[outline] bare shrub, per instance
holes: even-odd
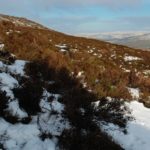
[[[43,89],[40,82],[36,81],[33,81],[27,80],[21,87],[15,88],[13,90],[15,97],[18,98],[19,102],[19,106],[25,110],[29,115],[33,115],[36,114],[41,111],[41,109],[39,105],[40,101],[42,97],[43,91]]]

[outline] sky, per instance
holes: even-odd
[[[150,31],[150,0],[0,0],[0,13],[14,16],[25,17],[40,23],[52,29],[66,33],[72,34],[89,33],[114,32],[119,32],[117,31],[123,32],[136,31]]]

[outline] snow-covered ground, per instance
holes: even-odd
[[[61,135],[62,131],[65,129],[69,129],[70,126],[68,120],[63,118],[62,113],[64,109],[64,105],[59,102],[58,103],[58,98],[62,95],[50,93],[45,90],[44,90],[40,105],[42,112],[37,114],[38,115],[31,116],[31,122],[27,124],[23,124],[20,122],[21,123],[12,124],[8,122],[1,117],[0,118],[0,145],[2,144],[5,149],[8,150],[56,150],[57,146],[57,140],[58,142],[57,136]],[[10,97],[8,104],[8,108],[6,110],[9,114],[10,112],[12,116],[16,116],[17,118],[22,119],[29,116],[28,115],[23,109],[19,107],[18,99],[16,99],[13,93],[12,89],[16,87],[19,84],[15,75],[24,76],[25,76],[24,68],[26,63],[26,61],[17,60],[14,64],[10,65],[7,65],[1,62],[0,63],[0,87],[1,91],[6,91],[6,95]],[[43,140],[39,137],[43,135],[42,134],[52,135],[52,137]],[[48,102],[48,98],[51,96],[55,97],[51,103]],[[55,111],[54,115],[52,112],[54,112]]]
[[[18,124],[12,124],[8,122],[1,117],[0,118],[0,142],[4,147],[5,149],[10,150],[57,150],[57,143],[58,141],[57,136],[61,135],[62,131],[65,129],[69,129],[70,125],[68,120],[61,115],[64,110],[64,105],[58,102],[58,98],[62,95],[57,94],[49,93],[45,88],[43,94],[40,105],[42,112],[34,116],[31,116],[31,122],[28,124],[16,123]],[[150,109],[145,108],[143,104],[136,101],[132,101],[131,103],[127,103],[127,106],[132,110],[131,114],[134,119],[128,122],[127,127],[127,134],[124,134],[121,129],[117,126],[113,124],[108,123],[108,124],[103,125],[103,130],[109,134],[117,142],[122,145],[125,150],[150,150]],[[0,63],[0,88],[2,91],[6,91],[6,93],[10,98],[8,106],[6,110],[12,114],[12,116],[16,116],[21,119],[29,115],[24,110],[19,107],[18,101],[11,90],[19,84],[17,80],[14,75],[25,76],[24,67],[27,62],[18,60],[13,64],[11,65],[7,65],[1,62]],[[133,98],[138,99],[139,97],[139,89],[128,88]],[[52,136],[51,138],[47,138],[43,141],[40,137],[42,133],[51,134]],[[54,100],[50,103],[48,101],[48,97],[54,96]],[[82,71],[78,73],[79,78],[83,73]],[[98,102],[94,104],[98,106]],[[51,113],[56,112],[58,113]]]
[[[103,125],[103,129],[110,135],[112,136],[115,141],[122,145],[122,147],[126,150],[149,150],[150,148],[150,109],[144,107],[143,104],[136,101],[134,101],[132,102],[127,104],[128,106],[132,111],[132,115],[134,118],[134,120],[128,122],[127,129],[127,134],[124,134],[119,127],[112,124]]]
[[[150,109],[146,108],[143,104],[138,102],[139,101],[133,101],[131,102],[126,104],[131,111],[131,116],[134,118],[130,121],[128,121],[127,128],[127,134],[124,134],[119,127],[112,124],[103,125],[103,129],[110,135],[112,136],[115,141],[122,145],[122,147],[126,150],[149,150],[150,148],[150,141],[149,143],[150,137]],[[139,98],[140,94],[140,93],[139,89],[135,88],[128,88],[128,89],[131,94],[132,98],[137,100]]]
[[[140,96],[140,92],[139,88],[128,88],[129,92],[131,95],[133,99],[138,100]]]

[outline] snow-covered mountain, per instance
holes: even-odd
[[[150,33],[148,31],[142,32],[143,31],[139,32],[110,32],[104,33],[90,34],[86,34],[84,35],[83,33],[83,36],[88,36],[86,37],[94,38],[107,41],[113,43],[120,44],[135,48],[142,49],[150,49]]]
[[[112,41],[114,40],[111,41],[114,43],[116,43],[125,45],[136,48],[143,49],[148,49],[149,51],[150,47],[150,33],[146,33],[146,34],[135,36],[128,37],[117,40]]]
[[[78,35],[84,35],[88,37],[92,37],[95,38],[95,37],[99,39],[111,40],[116,39],[121,39],[134,36],[139,36],[144,34],[148,32],[144,31],[146,32],[142,31],[140,32],[109,32],[95,33],[83,34],[85,33],[81,34]]]

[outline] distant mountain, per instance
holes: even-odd
[[[146,33],[148,34],[145,34],[137,36],[133,36],[125,38],[124,38],[117,40],[111,41],[114,43],[116,43],[129,46],[135,48],[146,49],[150,49],[150,33]]]
[[[92,38],[94,38],[107,41],[113,43],[119,44],[131,47],[141,49],[150,49],[150,33],[146,32],[106,32],[108,33],[89,34],[84,36],[86,36]]]

